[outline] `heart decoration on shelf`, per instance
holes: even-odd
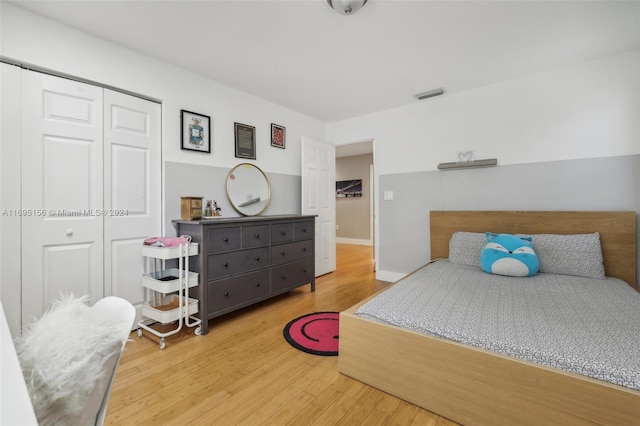
[[[461,151],[457,152],[458,162],[462,162],[464,163],[473,161],[474,152],[472,151]]]

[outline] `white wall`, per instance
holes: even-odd
[[[314,119],[168,64],[52,21],[6,3],[1,2],[0,55],[10,58],[127,90],[160,100],[163,105],[164,160],[230,168],[240,162],[234,156],[233,122],[239,122],[255,126],[257,139],[257,160],[253,162],[266,171],[295,175],[300,175],[300,140],[302,136],[326,139],[325,124]],[[212,143],[213,147],[211,155],[180,150],[180,109],[184,109],[211,116],[213,122]],[[286,127],[287,142],[285,150],[270,146],[270,126],[272,122]]]
[[[636,50],[544,73],[464,92],[448,94],[413,104],[328,125],[327,137],[338,145],[365,139],[375,139],[376,202],[378,279],[393,281],[429,260],[428,211],[434,209],[586,209],[637,209],[640,191],[634,168],[640,153],[640,51]],[[456,152],[473,150],[477,159],[497,157],[499,166],[495,172],[487,170],[437,172],[438,163],[456,161]],[[545,173],[543,181],[552,186],[552,195],[536,182],[537,173]],[[385,190],[395,191],[395,201],[380,201]],[[586,185],[589,181],[597,183],[598,195]],[[627,168],[611,173],[611,164]],[[519,181],[526,190],[516,191]],[[579,159],[578,164],[564,162]],[[620,158],[612,163],[607,158]]]
[[[435,170],[438,163],[456,161],[456,151],[474,150],[477,158],[498,158],[499,164],[516,164],[546,161],[626,155],[640,153],[640,51],[634,51],[549,72],[468,91],[420,101],[408,106],[388,110],[328,125],[327,138],[338,145],[365,139],[376,139],[377,174],[381,175],[431,170]]]
[[[92,81],[159,100],[162,104],[163,161],[209,167],[214,175],[246,160],[235,158],[233,128],[234,121],[256,126],[257,161],[249,160],[268,173],[278,176],[289,176],[293,186],[298,182],[301,171],[300,160],[300,142],[302,136],[326,140],[326,126],[322,122],[160,61],[26,11],[0,0],[0,55],[9,59]],[[20,192],[20,152],[19,148],[20,134],[19,104],[3,102],[0,178],[3,192],[0,196],[0,207],[8,209],[21,208],[13,194]],[[0,293],[3,303],[18,310],[7,315],[13,333],[19,329],[19,310],[21,298],[20,258],[14,248],[20,242],[19,218],[4,218],[0,224]],[[210,116],[212,120],[212,154],[207,154],[180,150],[180,109],[187,110]],[[285,126],[287,136],[286,149],[270,147],[270,127],[272,122]],[[164,222],[177,217],[166,217],[167,213],[178,214],[180,200],[173,196],[167,200],[166,191],[163,195]],[[2,100],[19,98],[19,93],[12,93],[20,86],[5,84],[0,87]],[[190,195],[191,182],[185,177],[181,182],[170,182],[175,186],[182,187],[182,195]],[[163,166],[163,192],[167,186],[167,176]],[[224,182],[212,182],[212,186],[224,187]],[[215,193],[202,194],[212,198],[218,197]],[[275,195],[290,197],[290,192]],[[11,74],[15,83],[16,78],[14,69]],[[225,196],[225,192],[219,191],[219,197]],[[15,68],[7,65],[5,69]]]

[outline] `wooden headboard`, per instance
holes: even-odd
[[[574,234],[599,232],[603,254],[605,271],[606,275],[622,279],[637,290],[636,269],[637,256],[636,251],[636,214],[632,211],[615,212],[595,211],[430,211],[431,259],[448,258],[450,236],[456,231],[537,234]]]

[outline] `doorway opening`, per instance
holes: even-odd
[[[350,183],[356,190],[346,193],[336,190],[336,243],[375,246],[375,190],[376,186],[375,171],[374,140],[367,140],[336,146],[336,182]]]

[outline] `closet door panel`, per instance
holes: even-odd
[[[105,209],[108,214],[104,216],[105,236],[105,274],[106,294],[120,296],[139,306],[145,299],[140,277],[144,272],[143,259],[139,252],[144,238],[161,235],[161,130],[160,126],[161,108],[159,104],[117,92],[104,89],[104,127]]]
[[[103,219],[101,214],[103,207],[103,146],[102,123],[103,108],[102,89],[85,84],[38,73],[25,71],[23,75],[22,98],[22,142],[21,146],[22,216],[21,234],[23,326],[34,317],[39,317],[52,299],[57,297],[60,291],[71,291],[89,295],[94,302],[103,297]]]

